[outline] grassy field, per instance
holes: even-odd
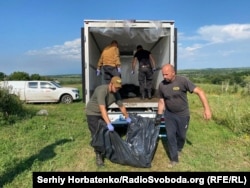
[[[166,153],[166,138],[159,138],[157,143],[156,152],[152,161],[151,168],[137,168],[113,163],[107,160],[105,162],[105,166],[101,168],[97,168],[95,164],[95,155],[90,144],[90,134],[87,126],[85,114],[85,104],[80,101],[69,105],[65,104],[39,104],[35,105],[29,104],[24,106],[30,109],[37,111],[44,109],[48,111],[48,116],[36,116],[16,123],[12,125],[0,126],[0,187],[9,188],[27,188],[32,187],[32,172],[36,171],[41,172],[64,172],[68,171],[79,172],[174,172],[226,172],[250,172],[250,137],[249,133],[250,117],[250,98],[247,96],[224,94],[217,95],[212,92],[208,92],[208,97],[213,113],[213,120],[208,122],[203,120],[202,115],[202,107],[196,95],[189,95],[190,106],[191,110],[191,119],[187,137],[187,141],[180,159],[180,163],[172,169],[167,167],[169,160]],[[206,85],[206,90],[211,89]],[[247,128],[243,131],[242,126]]]

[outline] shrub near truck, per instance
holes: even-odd
[[[55,103],[59,102],[67,104],[71,103],[76,100],[80,100],[79,89],[75,88],[65,87],[63,87],[59,84],[57,82],[51,81],[42,81],[38,80],[40,81],[1,81],[0,83],[0,87],[8,90],[10,94],[12,94],[17,95],[20,99],[21,100],[27,103]]]

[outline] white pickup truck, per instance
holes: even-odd
[[[32,80],[33,81],[1,81],[0,83],[0,87],[3,88],[8,89],[9,93],[12,94],[17,95],[20,99],[26,103],[55,103],[59,102],[67,104],[71,103],[76,100],[80,100],[79,89],[75,88],[63,87],[59,84],[57,82],[51,81],[39,81],[41,80],[36,81]]]

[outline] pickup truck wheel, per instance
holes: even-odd
[[[68,104],[72,103],[73,101],[73,97],[72,99],[71,95],[65,94],[67,95],[63,95],[61,99],[61,103]]]

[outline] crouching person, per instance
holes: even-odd
[[[120,95],[119,90],[122,86],[122,81],[120,77],[118,76],[113,76],[109,84],[101,85],[97,87],[96,88],[88,103],[87,102],[86,111],[86,115],[87,119],[88,127],[90,131],[92,140],[98,128],[98,123],[101,118],[106,124],[109,131],[114,131],[114,128],[108,116],[107,110],[108,106],[115,102],[118,106],[119,106],[120,110],[126,119],[127,123],[131,123],[131,120],[128,114],[125,106],[123,105],[121,96]],[[103,166],[104,164],[104,156],[99,152],[95,150],[96,156],[96,165],[99,166]]]

